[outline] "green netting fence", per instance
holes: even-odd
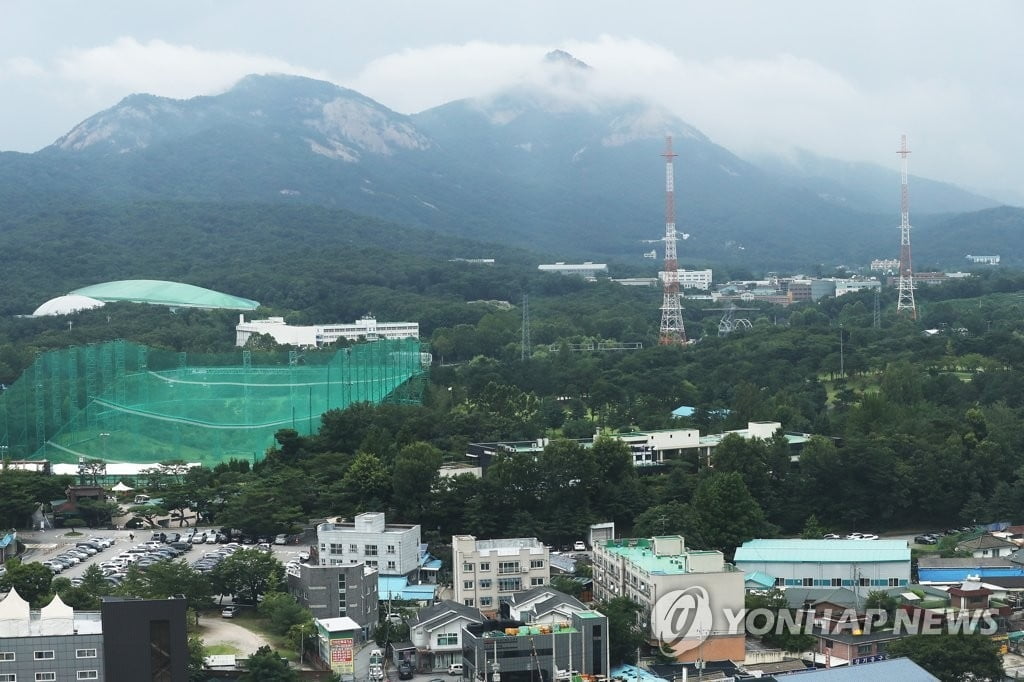
[[[0,454],[9,459],[48,459],[54,462],[76,462],[83,457],[115,462],[152,463],[175,459],[213,464],[232,458],[258,459],[273,442],[273,434],[281,428],[293,428],[305,435],[317,431],[322,413],[359,402],[420,402],[427,355],[417,339],[368,342],[332,352],[291,351],[278,353],[187,354],[158,350],[121,340],[44,353],[0,398]]]

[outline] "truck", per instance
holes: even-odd
[[[371,650],[369,657],[368,676],[370,682],[382,682],[385,678],[383,666],[383,655],[380,649],[375,649]]]

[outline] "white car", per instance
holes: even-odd
[[[583,540],[579,540],[574,543],[573,548],[574,551],[586,551],[587,549],[586,545]]]

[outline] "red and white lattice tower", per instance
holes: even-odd
[[[916,320],[916,307],[914,297],[914,288],[911,251],[909,212],[908,177],[908,156],[910,152],[907,148],[907,138],[905,134],[901,136],[901,148],[897,153],[901,158],[901,234],[899,268],[899,286],[898,293],[897,314],[908,313],[911,320]]]
[[[678,266],[676,249],[677,237],[675,222],[674,181],[674,167],[673,160],[676,155],[672,150],[672,137],[667,135],[665,152],[662,156],[666,159],[666,201],[665,210],[666,224],[664,241],[665,248],[662,315],[661,319],[659,343],[663,345],[685,344],[687,340],[682,315],[682,308],[680,300]]]

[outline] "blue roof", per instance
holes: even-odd
[[[676,417],[688,417],[693,415],[696,409],[691,406],[680,406],[672,411],[672,415]]]
[[[816,682],[873,682],[877,680],[899,680],[903,682],[931,682],[939,680],[908,658],[896,658],[888,660],[839,667],[811,670],[804,672],[793,673],[793,680],[812,679]]]
[[[442,560],[438,559],[431,558],[422,564],[422,568],[426,569],[435,570],[440,570],[442,566]]]
[[[774,586],[775,582],[775,578],[761,571],[753,571],[745,575],[745,582],[753,582],[767,588]]]
[[[992,577],[1011,577],[1024,576],[1024,566],[989,567],[981,566],[971,567],[952,567],[930,568],[918,567],[918,581],[945,583],[964,581],[969,576],[977,576],[981,578]]]
[[[382,600],[394,599],[399,600],[420,601],[433,600],[436,592],[436,585],[429,584],[409,585],[407,577],[403,576],[378,576],[378,598]]]
[[[657,676],[644,669],[628,664],[624,664],[610,670],[612,678],[621,678],[630,682],[668,682],[665,679]]]
[[[0,548],[4,548],[11,544],[14,540],[16,536],[12,532],[0,539]]]
[[[910,562],[911,550],[906,540],[815,540],[793,539],[756,539],[746,542],[735,551],[734,562],[738,565],[743,562],[758,563],[841,563],[866,562]]]

